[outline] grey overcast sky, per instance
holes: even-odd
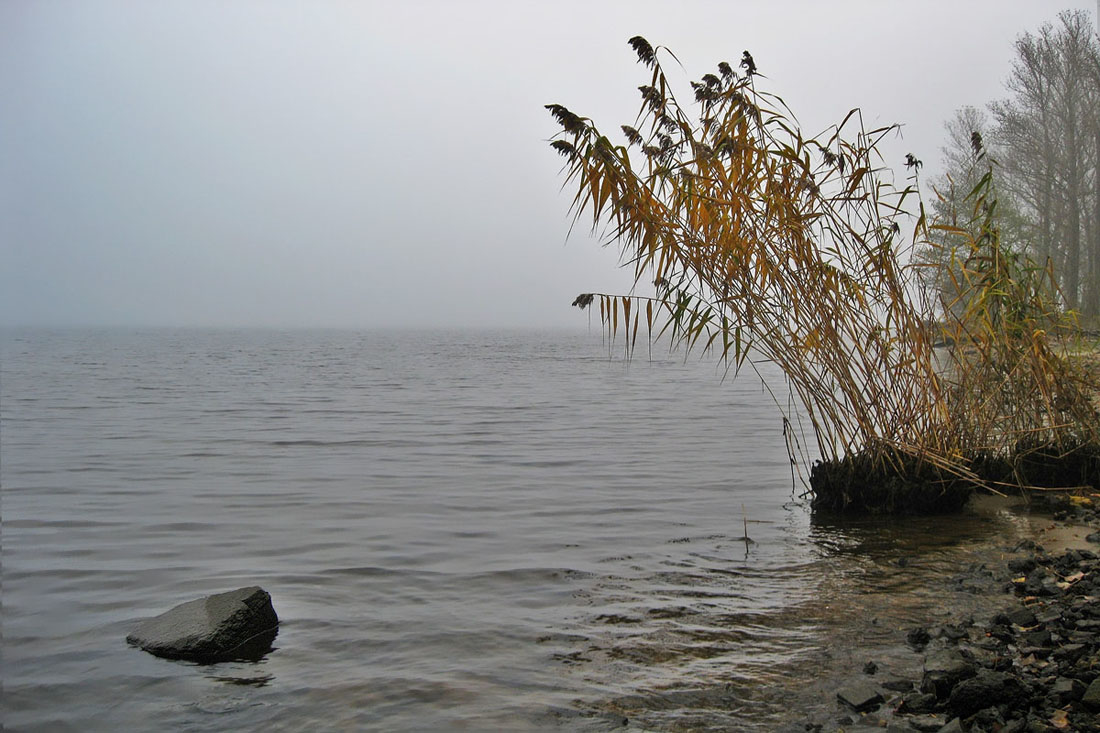
[[[686,69],[668,68],[685,83],[751,50],[770,90],[784,97],[807,131],[816,132],[858,105],[869,123],[902,122],[905,136],[888,148],[897,165],[909,150],[926,161],[925,178],[935,172],[944,121],[960,106],[1003,97],[1015,38],[1073,7],[1096,13],[1094,0],[794,0],[519,2],[515,0],[370,2],[311,0],[4,0],[0,16],[0,324],[260,326],[559,326],[586,322],[568,303],[582,290],[624,290],[630,283],[612,250],[600,248],[581,227],[566,242],[568,195],[560,190],[560,160],[546,144],[556,127],[542,105],[557,101],[613,130],[637,112],[637,85],[647,81],[626,41],[636,33],[674,50]]]

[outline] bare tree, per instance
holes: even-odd
[[[931,182],[936,195],[932,203],[935,212],[941,220],[953,221],[966,216],[966,198],[982,174],[977,165],[980,147],[977,142],[989,137],[990,127],[988,116],[979,108],[968,106],[956,111],[954,117],[944,123],[947,140],[941,148],[943,173]]]
[[[965,280],[962,271],[967,254],[967,234],[973,224],[986,216],[986,212],[979,210],[982,199],[976,195],[976,190],[991,166],[999,165],[988,149],[986,141],[992,137],[992,127],[988,115],[980,108],[969,106],[956,110],[954,117],[944,123],[946,139],[941,149],[942,173],[931,180],[931,211],[936,225],[930,231],[928,244],[917,252],[923,283],[929,287],[929,293],[938,293],[941,310],[962,308],[959,286]],[[1012,191],[999,187],[995,195],[997,203],[992,219],[1003,245],[1009,250],[1035,256],[1029,245],[1040,240],[1038,226],[1022,213]]]
[[[1094,52],[1091,56],[1089,67],[1094,95],[1091,108],[1093,132],[1093,210],[1091,220],[1091,235],[1089,239],[1091,245],[1089,261],[1088,280],[1083,307],[1085,313],[1097,318],[1097,322],[1091,325],[1100,326],[1100,53]],[[1100,46],[1100,0],[1097,1],[1097,31],[1095,47]]]
[[[1100,174],[1097,170],[1100,130],[1097,111],[1100,106],[1100,44],[1084,11],[1062,12],[1057,23],[1044,25],[1036,34],[1026,33],[1015,42],[1017,55],[1007,85],[1010,98],[989,105],[995,124],[993,138],[1002,169],[1002,183],[1031,223],[1029,250],[1034,257],[1052,260],[1068,306],[1095,318],[1100,312],[1100,202]]]

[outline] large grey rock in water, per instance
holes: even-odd
[[[127,638],[128,642],[157,656],[203,662],[238,660],[257,660],[269,651],[277,632],[278,618],[272,606],[270,595],[259,587],[253,586],[214,595],[181,604],[162,614],[142,622]]]

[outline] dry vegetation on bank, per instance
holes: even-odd
[[[659,58],[670,53],[637,36],[629,41],[649,74],[636,120],[620,127],[625,144],[616,144],[589,120],[556,103],[547,107],[563,129],[550,143],[564,157],[566,184],[576,189],[572,210],[621,249],[624,263],[635,270],[636,291],[625,295],[583,293],[574,303],[582,308],[596,302],[610,337],[622,336],[629,352],[640,335],[666,334],[683,347],[718,350],[734,371],[753,367],[750,353],[780,366],[794,400],[779,406],[792,459],[820,455],[807,479],[818,511],[948,511],[961,506],[976,486],[998,491],[1032,485],[1100,483],[1100,424],[1084,374],[1049,334],[1070,326],[1060,307],[1051,273],[1003,245],[997,226],[992,164],[968,199],[973,208],[963,222],[929,222],[916,183],[916,161],[910,156],[911,175],[899,189],[877,146],[895,127],[866,130],[857,109],[819,136],[805,138],[782,98],[757,89],[756,61],[745,51],[738,71],[725,61],[691,85],[694,111],[679,102]],[[937,361],[936,342],[950,342],[947,368]],[[932,262],[911,256],[917,248],[939,248]],[[974,141],[976,157],[984,156],[979,135]]]

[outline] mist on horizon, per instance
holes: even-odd
[[[890,4],[856,0],[835,3],[783,2],[766,7],[701,2],[528,5],[491,2],[390,5],[287,2],[9,2],[0,9],[0,101],[6,123],[0,154],[0,325],[131,325],[308,327],[586,327],[588,317],[568,305],[580,291],[627,292],[633,277],[582,223],[569,234],[571,192],[561,190],[561,161],[546,143],[558,128],[543,105],[559,102],[611,129],[633,120],[646,73],[625,41],[636,33],[671,49],[683,64],[682,85],[751,48],[768,90],[782,96],[812,135],[860,106],[869,125],[902,123],[902,137],[885,143],[900,177],[906,151],[924,160],[926,180],[938,169],[944,124],[958,108],[1003,98],[1016,38],[1072,7],[1095,12],[1091,2],[1057,6],[1020,2]]]

